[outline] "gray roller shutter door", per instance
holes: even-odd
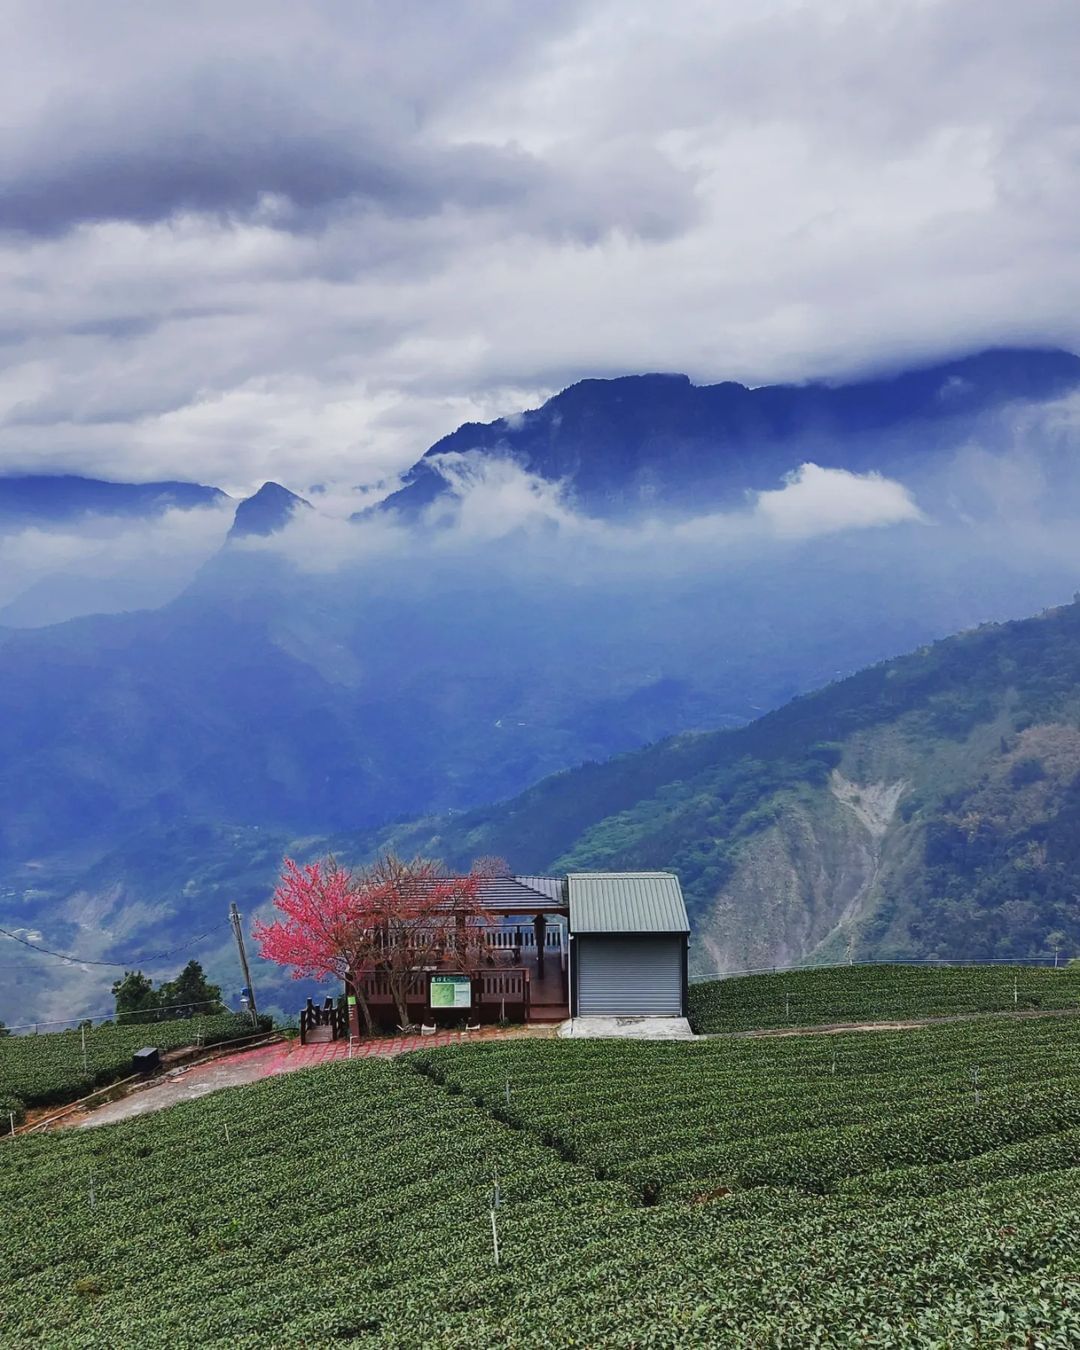
[[[583,935],[575,938],[577,954],[578,1015],[653,1016],[682,1016],[682,938],[675,936],[636,938]]]

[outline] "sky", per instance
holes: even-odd
[[[243,494],[270,477],[299,490],[370,485],[400,472],[458,423],[511,414],[581,377],[676,369],[699,381],[838,379],[1005,342],[1080,346],[1080,179],[1079,8],[1070,0],[664,0],[522,0],[253,2],[148,4],[141,0],[0,0],[0,472],[73,472],[129,480],[192,478]]]

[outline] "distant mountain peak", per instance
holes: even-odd
[[[565,483],[580,510],[601,516],[668,509],[695,512],[706,499],[714,505],[741,503],[747,493],[773,488],[806,458],[859,472],[895,470],[909,451],[904,449],[936,425],[945,428],[1016,402],[1050,400],[1080,387],[1080,357],[1058,349],[1000,348],[842,383],[813,382],[749,387],[733,381],[699,386],[682,374],[646,374],[581,380],[551,397],[541,407],[485,424],[466,423],[431,447],[406,475],[402,486],[374,509],[395,511],[408,521],[453,490],[441,470],[441,456],[465,453],[511,458],[539,478]],[[903,434],[917,425],[918,438]]]
[[[268,536],[284,528],[298,508],[312,509],[308,501],[275,482],[267,481],[255,493],[239,503],[228,538],[232,540],[254,536]]]
[[[92,515],[151,519],[173,509],[186,510],[224,504],[229,500],[227,494],[215,487],[180,481],[132,483],[94,479],[68,474],[50,475],[0,475],[0,525],[51,524],[77,520]]]

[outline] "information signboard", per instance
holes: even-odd
[[[472,1007],[472,981],[470,976],[462,974],[432,974],[430,986],[430,1006],[434,1009],[468,1009]]]

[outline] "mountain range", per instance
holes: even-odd
[[[675,736],[634,752],[553,775],[504,803],[363,832],[305,835],[246,827],[168,822],[126,841],[94,862],[48,876],[27,868],[8,897],[8,920],[48,922],[51,932],[86,951],[89,923],[124,930],[123,951],[146,950],[148,929],[160,945],[220,919],[233,899],[248,913],[265,904],[285,854],[307,860],[330,853],[346,864],[361,863],[386,848],[440,858],[461,869],[478,856],[503,856],[525,872],[675,869],[682,881],[692,923],[691,970],[698,975],[802,962],[880,959],[1019,959],[1080,957],[1080,599],[1034,618],[981,627],[861,671],[735,730]],[[56,1012],[63,1002],[47,995],[50,961],[29,956],[10,980],[9,997]],[[256,975],[264,1002],[291,1008],[297,995],[276,969],[259,962]],[[206,959],[212,974],[234,985],[233,955],[219,924]],[[67,968],[63,982],[90,991],[100,976]]]
[[[0,632],[0,924],[41,933],[53,948],[101,958],[153,951],[209,924],[229,897],[251,906],[265,898],[283,852],[333,846],[356,856],[390,838],[465,860],[468,851],[504,853],[517,870],[641,858],[681,870],[694,910],[701,970],[835,950],[936,952],[952,941],[944,919],[920,930],[884,919],[894,884],[930,913],[941,898],[922,863],[897,872],[892,849],[914,860],[943,795],[906,819],[923,777],[895,748],[913,726],[919,765],[928,756],[941,690],[912,723],[875,714],[882,739],[851,742],[828,722],[869,676],[843,676],[972,625],[1038,610],[1073,594],[1080,557],[1072,522],[1080,497],[1069,401],[1080,386],[1080,359],[1063,352],[1008,350],[853,385],[750,390],[659,375],[582,382],[521,417],[457,431],[422,457],[399,492],[355,522],[327,518],[316,496],[271,483],[236,507],[200,487],[188,507],[147,489],[140,528],[211,515],[220,534],[179,592],[155,607]],[[1040,760],[1044,776],[1013,793],[1018,802],[1058,799],[1065,781],[1029,736],[1069,722],[1064,704],[1051,720],[986,732],[1010,775],[1014,761]],[[53,1010],[60,999],[56,965],[31,957],[8,981],[7,999]],[[1037,945],[1063,926],[1040,899],[1030,924],[1018,910],[992,942]],[[942,732],[951,791],[974,791],[991,766]],[[769,737],[806,706],[823,709],[813,741],[780,757]],[[77,975],[63,966],[63,1002],[102,988],[90,966]]]
[[[1080,957],[1080,603],[1078,599],[1031,619],[978,628],[868,669],[732,731],[675,738],[641,751],[555,776],[504,805],[396,828],[360,846],[446,857],[456,867],[477,855],[506,855],[525,871],[674,869],[682,879],[694,925],[696,969],[705,973],[809,960],[1045,958],[1054,947]],[[342,856],[351,852],[345,839],[329,843]]]
[[[0,528],[32,524],[53,524],[98,516],[141,518],[159,516],[169,509],[185,510],[221,504],[229,500],[228,495],[218,488],[180,481],[133,483],[114,482],[71,475],[0,475]]]
[[[1080,381],[1080,357],[1058,350],[996,349],[928,367],[841,385],[817,383],[750,388],[734,382],[695,387],[685,375],[648,375],[578,382],[547,401],[541,408],[485,424],[467,423],[434,444],[381,506],[414,520],[453,490],[441,467],[447,457],[479,452],[510,457],[544,480],[564,482],[575,505],[591,514],[606,516],[647,511],[698,513],[705,501],[715,508],[735,502],[749,492],[773,489],[792,468],[807,459],[856,471],[901,472],[930,457],[941,437],[955,437],[955,428],[1019,403],[1051,400],[1076,389]]]

